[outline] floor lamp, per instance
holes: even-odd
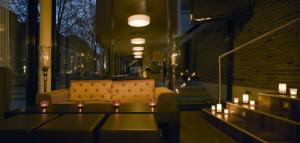
[[[221,85],[221,78],[222,80],[221,73],[222,69],[221,68],[221,62],[222,58],[227,56],[247,46],[248,45],[253,43],[267,36],[268,36],[273,33],[283,29],[283,28],[287,27],[296,22],[300,20],[300,17],[297,17],[297,18],[286,23],[260,36],[240,46],[223,54],[218,57],[218,64],[219,74],[218,78],[219,76],[218,83],[218,102],[220,106],[221,104],[221,94],[222,90]]]

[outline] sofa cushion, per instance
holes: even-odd
[[[69,101],[103,101],[105,102],[110,101],[112,100],[111,91],[110,93],[112,81],[110,80],[72,80],[70,84],[69,93],[70,91],[70,96]]]
[[[152,79],[142,79],[140,80],[133,80],[117,81],[113,81],[112,84],[112,94],[114,98],[115,99],[119,100],[122,102],[149,102],[150,99],[154,99],[154,80]]]

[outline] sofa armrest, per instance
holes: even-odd
[[[53,104],[60,104],[64,103],[68,101],[69,94],[69,90],[67,89],[61,89],[59,90],[55,90],[50,92],[42,93],[38,96],[38,101],[45,99],[51,100],[50,101],[50,103]]]
[[[171,104],[176,104],[176,93],[169,89],[165,87],[156,87],[155,90],[154,94],[156,99],[158,103],[158,104],[162,105]]]

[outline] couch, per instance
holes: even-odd
[[[163,87],[155,87],[154,80],[152,79],[139,79],[135,80],[119,80],[115,81],[111,80],[71,80],[69,89],[62,89],[40,94],[38,97],[38,101],[46,98],[49,99],[51,104],[74,104],[79,101],[82,101],[86,103],[110,103],[114,100],[118,100],[122,103],[148,102],[153,99],[159,102],[159,98],[165,101],[160,101],[165,103],[172,102],[177,102],[172,99],[175,99],[175,93],[167,88]]]

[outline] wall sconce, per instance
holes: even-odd
[[[248,104],[249,102],[249,94],[245,93],[242,95],[243,102],[244,104]]]
[[[239,102],[239,98],[238,97],[234,97],[233,101],[234,99],[234,104],[238,104]]]
[[[286,94],[287,86],[287,84],[285,83],[279,83],[278,85],[278,89],[280,94]]]
[[[47,80],[48,70],[50,66],[50,47],[41,47],[40,60],[40,66],[43,72],[44,89],[44,92],[47,92]]]

